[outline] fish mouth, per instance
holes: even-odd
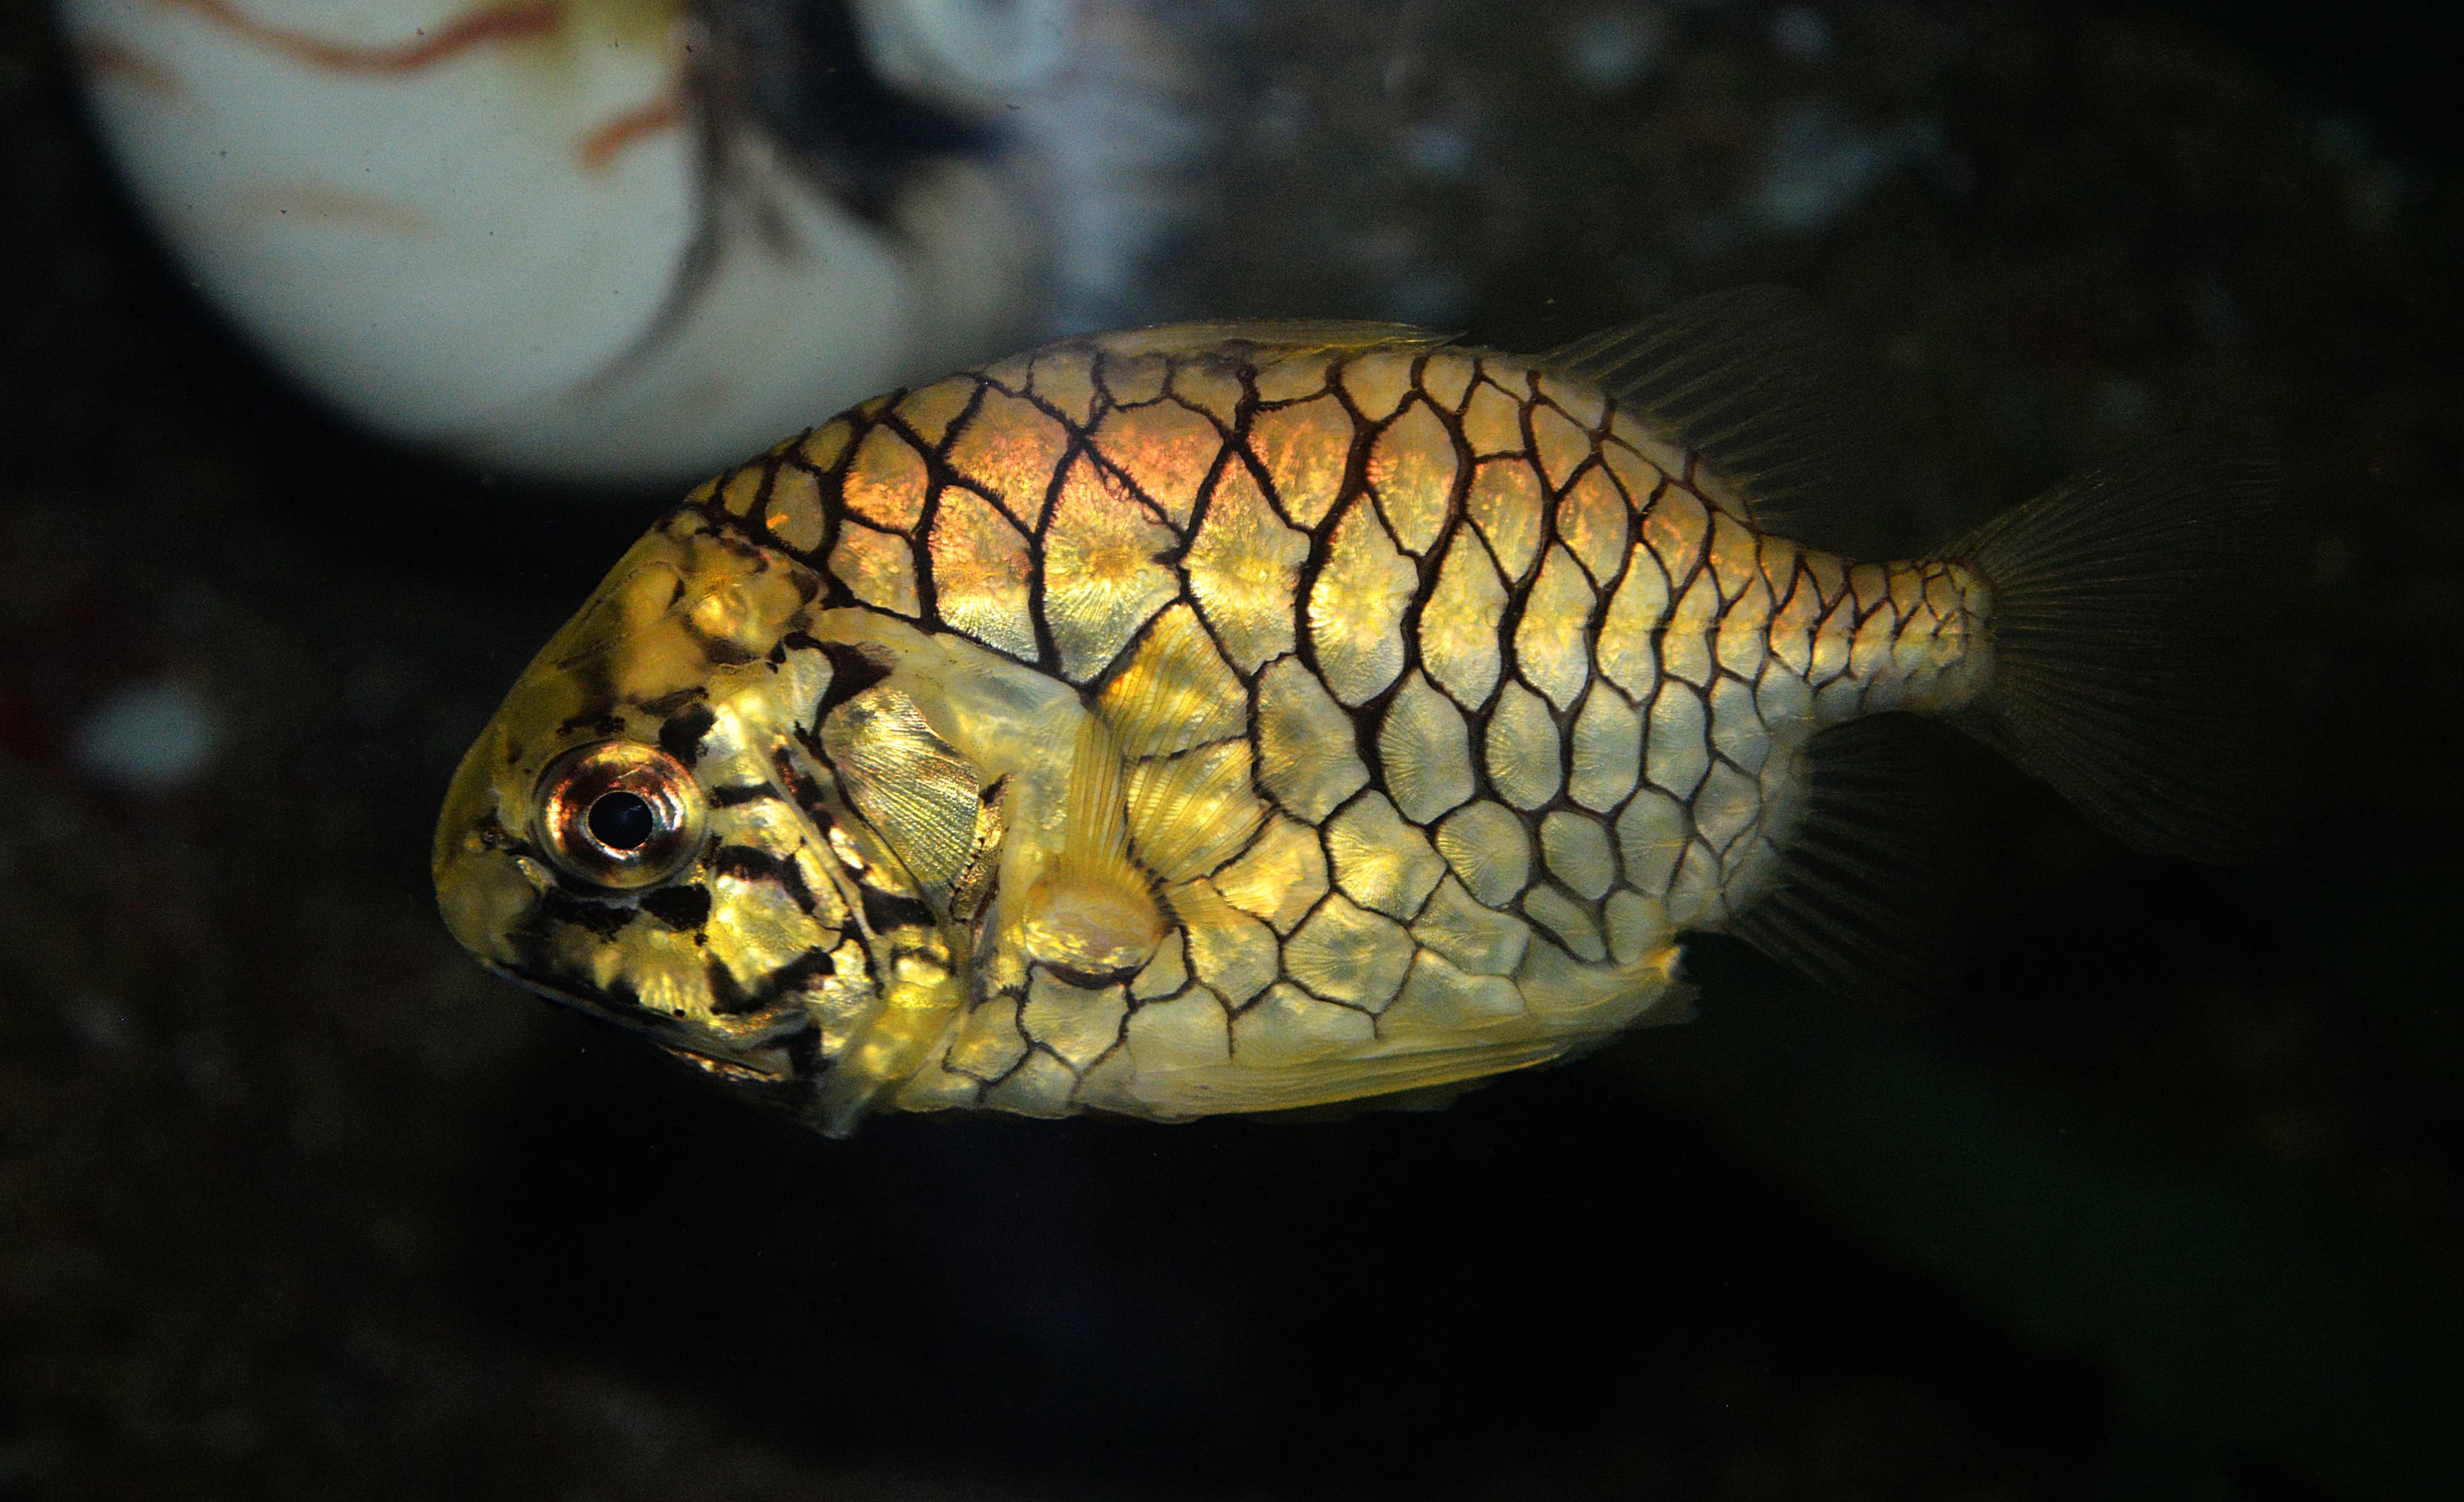
[[[754,1084],[791,1085],[810,1072],[809,1057],[815,1037],[813,1019],[799,1010],[780,1006],[759,1015],[771,1022],[737,1044],[668,1013],[648,1009],[635,1001],[594,986],[550,978],[525,966],[498,962],[487,964],[490,971],[548,1000],[647,1039],[714,1073]]]

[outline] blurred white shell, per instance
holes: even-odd
[[[1047,84],[1068,60],[1075,7],[1067,0],[857,0],[856,9],[871,65],[893,87],[979,112]]]
[[[710,471],[875,390],[967,363],[1075,316],[1070,306],[1125,276],[1165,215],[1162,198],[1135,181],[1112,187],[1089,175],[1159,171],[1180,147],[1168,109],[1099,111],[1102,126],[1153,137],[1095,150],[1072,129],[1121,74],[1102,49],[1154,50],[1154,37],[1076,0],[857,0],[850,17],[872,76],[897,93],[1000,132],[1002,150],[948,148],[907,161],[874,203],[844,202],[829,171],[724,99],[740,69],[699,0],[60,0],[102,132],[144,208],[203,291],[297,379],[371,427],[488,463],[573,479],[678,479]],[[1130,70],[1150,82],[1171,72],[1149,55]],[[1086,196],[1111,203],[1089,224]]]

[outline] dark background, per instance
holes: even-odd
[[[1874,354],[1902,453],[1902,524],[1934,532],[2018,498],[2142,430],[2216,408],[2259,416],[2284,437],[2309,530],[2272,657],[2292,768],[2277,861],[2225,872],[2135,858],[1982,753],[1949,752],[1991,846],[1969,980],[1941,1005],[1904,1016],[1808,995],[1740,947],[1702,945],[1703,1018],[1429,1113],[1288,1125],[887,1117],[831,1143],[742,1110],[649,1052],[481,976],[435,922],[424,862],[442,781],[517,668],[657,508],[657,497],[577,496],[470,474],[346,431],[288,388],[196,303],[114,189],[41,7],[0,18],[0,1495],[707,1498],[2070,1497],[2319,1499],[2464,1496],[2464,1008],[2457,1004],[2457,656],[2464,652],[2464,425],[2452,35],[2413,6],[1833,5],[1820,57],[1776,48],[1765,6],[1683,7],[1669,55],[1629,89],[1577,97],[1550,61],[1585,7],[1208,7],[1224,127],[1199,223],[1155,293],[1166,310],[1428,316],[1529,348],[1703,288],[1769,277],[1813,289]],[[161,796],[110,789],[77,771],[76,729],[118,687],[167,675],[198,686],[224,731],[209,777]],[[1775,231],[1745,210],[1775,120],[1809,99],[1833,127],[1908,144],[1905,163],[1815,226]],[[1434,123],[1469,147],[1417,173],[1386,166],[1397,134]]]

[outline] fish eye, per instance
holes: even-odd
[[[541,776],[536,814],[539,840],[566,872],[598,886],[622,889],[645,888],[670,877],[699,850],[706,807],[696,779],[679,761],[657,747],[621,739],[574,748],[552,762]]]
[[[646,843],[657,829],[656,813],[641,795],[620,788],[603,794],[591,804],[586,820],[589,832],[599,844],[612,850],[632,851]]]

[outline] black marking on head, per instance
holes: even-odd
[[[659,732],[659,743],[662,749],[688,765],[693,764],[700,753],[701,742],[715,723],[715,714],[706,703],[696,702],[677,712],[665,720]]]
[[[583,928],[601,939],[611,939],[635,918],[638,909],[630,904],[592,900],[560,887],[551,889],[540,898],[540,916],[552,922],[569,923]]]
[[[820,1053],[822,1035],[819,1027],[807,1026],[784,1039],[782,1047],[788,1060],[792,1078],[800,1082],[814,1078],[826,1066]]]
[[[935,922],[934,915],[924,903],[915,899],[885,892],[867,884],[859,884],[864,920],[871,933],[882,934],[900,927],[932,927]]]
[[[751,803],[777,799],[778,793],[771,785],[759,784],[746,784],[729,785],[709,789],[710,804],[717,807],[732,807]]]
[[[812,720],[816,724],[838,705],[886,679],[890,674],[890,668],[855,647],[830,642],[820,647],[832,667],[832,679],[812,714]]]
[[[774,1003],[787,994],[810,989],[814,982],[836,974],[835,959],[829,951],[814,948],[774,972],[762,985],[762,995],[766,1000]]]
[[[766,852],[751,847],[731,846],[721,848],[712,856],[711,869],[714,879],[724,876],[748,881],[768,881],[781,887],[807,917],[813,914],[814,900],[799,870],[792,861],[777,859]]]
[[[836,974],[835,961],[828,951],[811,950],[771,973],[749,991],[730,974],[722,983],[720,976],[725,968],[713,960],[712,983],[715,1011],[722,1015],[740,1015],[797,1006],[802,994],[813,988],[818,983]]]
[[[612,700],[595,696],[591,703],[557,727],[560,738],[583,729],[605,736],[619,734],[624,727],[624,719],[611,710]]]
[[[675,930],[682,932],[697,930],[707,922],[712,905],[711,894],[706,886],[697,883],[658,889],[638,898],[640,909]]]
[[[715,955],[707,959],[705,968],[712,998],[712,1010],[715,1015],[725,1016],[741,1015],[760,1010],[763,1005],[761,998],[744,988],[725,963]]]
[[[831,826],[825,789],[794,763],[784,746],[773,750],[772,763],[781,784],[798,806],[819,823],[818,832],[825,838]],[[820,753],[817,740],[800,728],[797,732],[798,739],[819,759]]]
[[[745,880],[768,880],[777,878],[780,865],[767,852],[752,847],[740,846],[726,846],[716,850],[710,859],[713,877],[730,876]]]

